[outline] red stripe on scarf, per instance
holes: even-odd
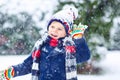
[[[75,47],[76,46],[67,46],[65,47],[66,51],[67,51],[71,53],[75,53],[76,52]]]
[[[34,53],[32,55],[33,59],[35,57],[39,58],[40,56],[41,51],[39,50],[38,50],[34,51]]]

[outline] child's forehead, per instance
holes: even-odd
[[[53,25],[57,27],[61,27],[64,28],[64,25],[57,21],[53,21],[50,25]]]

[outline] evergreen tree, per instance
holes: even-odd
[[[89,26],[88,30],[86,30],[85,35],[87,41],[91,51],[91,60],[88,64],[88,62],[83,63],[83,64],[81,67],[83,67],[84,64],[84,66],[85,70],[86,70],[88,74],[91,73],[95,74],[96,73],[100,73],[98,72],[102,69],[98,68],[94,68],[91,66],[93,63],[93,61],[100,61],[103,55],[97,51],[97,47],[100,46],[108,47],[109,42],[110,38],[110,30],[113,25],[113,20],[115,17],[120,15],[120,10],[118,10],[120,7],[119,3],[120,4],[119,0],[113,1],[115,0],[81,0],[73,1],[69,0],[65,1],[61,0],[57,0],[59,1],[58,7],[57,5],[58,8],[55,12],[61,9],[62,9],[63,6],[69,5],[73,5],[78,8],[79,12],[79,14],[78,18],[75,22],[75,24],[78,24],[80,22],[83,24],[85,24]],[[82,72],[81,70],[82,73],[87,73],[84,71]],[[92,68],[93,70],[90,69]],[[84,68],[80,68],[82,69]],[[80,72],[79,70],[78,72]]]
[[[1,29],[0,30],[0,35],[4,37],[1,37],[0,39],[2,42],[3,43],[4,41],[4,44],[1,44],[0,48],[1,52],[0,53],[3,54],[29,54],[29,53],[31,50],[35,42],[39,37],[40,39],[40,35],[39,32],[41,29],[42,28],[38,28],[35,24],[36,23],[32,20],[32,16],[26,12],[22,12],[18,14],[16,15],[17,14],[8,15],[10,14],[5,14],[1,13],[0,15],[1,15],[0,19],[1,17],[0,25]],[[5,39],[5,41],[2,40]]]
[[[114,26],[114,32],[112,32],[110,40],[111,42],[110,46],[111,45],[109,49],[112,50],[120,50],[120,23],[118,23],[118,24]],[[112,27],[112,29],[113,29],[113,28]]]

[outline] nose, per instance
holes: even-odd
[[[53,30],[56,34],[57,30],[55,27]]]

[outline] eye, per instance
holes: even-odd
[[[51,26],[51,28],[56,28],[53,26]]]
[[[57,29],[61,31],[63,29],[59,28]]]

